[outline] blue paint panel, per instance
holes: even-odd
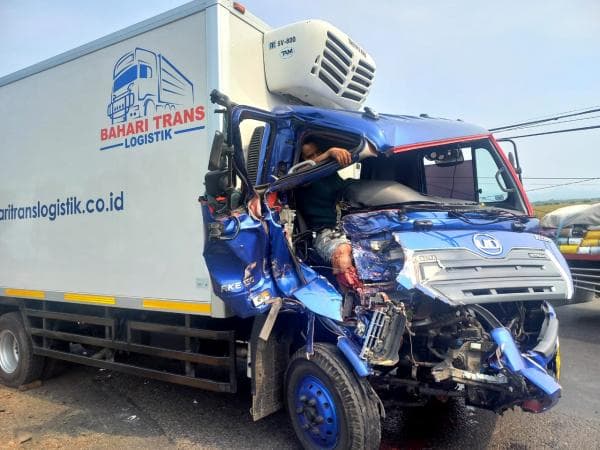
[[[392,209],[345,215],[343,225],[347,233],[360,237],[366,237],[378,233],[389,231],[414,231],[414,221],[421,220],[427,220],[432,222],[432,230],[468,230],[472,231],[477,230],[486,231],[490,230],[512,231],[512,220],[490,223],[490,219],[477,219],[476,215],[470,216],[471,224],[457,218],[449,217],[448,212],[432,211],[422,211],[402,213],[398,210]],[[525,224],[524,233],[536,233],[539,229],[539,220],[530,218]]]
[[[319,276],[311,281],[305,286],[300,288],[294,292],[294,297],[304,304],[308,309],[319,315],[338,321],[342,321],[342,298],[340,294],[324,277]]]
[[[298,274],[295,263],[289,249],[287,241],[282,226],[280,226],[267,209],[265,216],[269,228],[270,246],[271,271],[281,292],[287,296],[293,296],[296,291],[305,284]],[[309,273],[304,277],[307,282],[316,277],[316,273]]]
[[[304,306],[315,313],[341,322],[342,298],[338,291],[323,277],[319,275],[312,269],[301,262],[295,263],[289,249],[287,239],[281,226],[277,222],[277,218],[272,215],[268,209],[264,215],[269,227],[271,267],[272,273],[278,288],[284,296],[293,297],[302,302]],[[298,270],[302,271],[300,276]]]
[[[502,354],[502,362],[511,372],[522,375],[531,383],[536,386],[553,399],[557,399],[561,392],[561,388],[554,378],[546,372],[543,368],[538,366],[526,358],[523,358],[511,335],[509,330],[505,328],[496,328],[491,331],[491,336],[499,347]]]
[[[371,371],[366,362],[362,360],[359,356],[360,349],[348,338],[344,336],[338,339],[337,346],[351,364],[356,372],[360,377],[365,377],[370,375]]]
[[[203,204],[203,216],[206,228],[211,223],[220,222],[224,227],[223,237],[233,237],[238,233],[235,239],[227,240],[207,239],[205,244],[204,255],[210,274],[215,294],[226,302],[227,306],[231,308],[237,316],[245,318],[264,312],[268,309],[268,305],[264,304],[255,305],[252,300],[258,298],[259,294],[266,291],[270,297],[277,297],[279,293],[272,278],[269,269],[265,270],[264,262],[268,252],[268,241],[262,223],[245,214],[238,217],[239,223],[232,217],[214,219],[207,206]]]
[[[348,132],[352,132],[365,137],[375,145],[378,151],[385,152],[395,147],[427,142],[480,135],[490,133],[485,128],[459,121],[405,116],[381,115],[377,121],[367,118],[360,112],[333,110],[304,106],[282,106],[274,109],[274,114],[281,117],[294,117],[306,122],[310,125],[321,126]]]
[[[392,233],[403,247],[413,250],[427,250],[453,248],[465,248],[489,258],[503,258],[512,248],[533,248],[543,250],[549,250],[568,274],[568,268],[566,262],[555,245],[549,239],[538,236],[539,224],[538,219],[531,219],[525,223],[525,229],[521,232],[511,231],[513,221],[509,220],[493,223],[488,220],[471,218],[471,223],[467,223],[457,218],[449,217],[447,212],[413,212],[402,214],[397,210],[383,210],[349,215],[344,218],[343,225],[345,232],[354,239],[371,238],[378,234]],[[483,252],[475,245],[473,235],[482,232],[497,239],[502,243],[502,251],[493,256]],[[428,220],[433,224],[429,231],[415,231],[415,220]]]

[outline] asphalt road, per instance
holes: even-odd
[[[41,387],[23,392],[0,387],[0,448],[146,448],[185,449],[189,448],[284,449],[299,448],[285,414],[281,412],[256,423],[252,422],[248,412],[250,405],[248,392],[232,395],[216,394],[91,368],[75,367],[58,377],[47,381]],[[600,448],[600,365],[594,357],[600,357],[600,300],[591,303],[562,307],[557,310],[561,323],[561,338],[563,399],[552,411],[539,415],[510,411],[501,416],[467,407],[458,402],[436,408],[389,411],[384,427],[382,448],[487,448],[500,449],[574,448],[583,449]]]

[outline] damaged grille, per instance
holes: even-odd
[[[513,249],[505,258],[491,259],[482,257],[466,249],[450,249],[431,252],[418,252],[415,256],[417,260],[420,280],[423,285],[438,292],[451,301],[464,304],[509,301],[547,300],[566,298],[568,286],[567,282],[556,263],[545,253],[537,249]]]
[[[468,290],[463,290],[463,293],[468,296],[477,296],[494,295],[517,294],[540,293],[546,292],[549,293],[553,291],[552,286],[544,286],[540,287],[523,287],[501,288],[478,289]]]

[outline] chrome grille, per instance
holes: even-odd
[[[416,252],[420,278],[423,285],[435,290],[453,302],[462,303],[482,303],[491,302],[562,299],[568,290],[568,281],[552,258],[538,249],[522,249],[511,250],[504,258],[486,258],[466,249],[456,249]]]

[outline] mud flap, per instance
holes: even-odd
[[[251,414],[254,421],[261,419],[277,411],[283,407],[283,396],[284,390],[283,385],[285,372],[288,364],[291,341],[291,336],[276,329],[270,332],[266,341],[259,337],[268,319],[268,315],[260,315],[255,317],[251,336],[251,369],[252,403]]]

